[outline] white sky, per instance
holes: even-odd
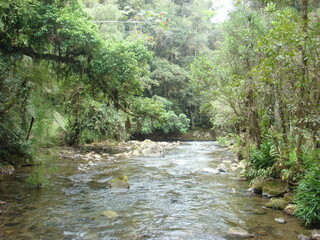
[[[233,8],[233,3],[232,5],[233,0],[212,0],[213,6],[215,10],[216,8],[217,13],[212,19],[213,22],[218,23],[223,21],[227,18],[228,12],[229,11]]]

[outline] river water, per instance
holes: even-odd
[[[229,239],[226,233],[229,228],[239,226],[256,235],[254,239],[269,239],[286,240],[297,239],[297,234],[309,232],[294,218],[286,216],[280,211],[276,211],[264,208],[268,199],[247,192],[248,182],[237,182],[235,173],[213,174],[207,171],[208,168],[214,168],[223,161],[234,161],[233,154],[215,143],[216,142],[185,142],[178,146],[165,150],[165,157],[140,157],[118,160],[111,158],[107,161],[102,161],[84,171],[77,168],[78,163],[69,159],[55,159],[50,163],[57,168],[57,172],[48,174],[49,185],[40,190],[31,188],[25,183],[24,175],[26,170],[21,170],[5,181],[0,182],[0,200],[5,201],[5,205],[0,206],[0,239],[13,240],[19,239],[28,240],[41,239],[56,240],[86,239],[90,240],[103,239],[159,239],[163,240],[180,239]],[[131,189],[108,189],[106,182],[115,177],[124,175],[128,176]],[[273,220],[277,217],[285,217],[287,224],[279,224]],[[104,210],[110,212],[112,216],[103,214]]]

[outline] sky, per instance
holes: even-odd
[[[227,18],[228,12],[229,11],[231,10],[233,6],[232,3],[233,0],[212,0],[213,5],[217,12],[217,15],[212,18],[212,21],[216,23],[222,22],[223,21]]]

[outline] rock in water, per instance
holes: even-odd
[[[214,174],[220,174],[220,171],[218,169],[208,168],[205,168],[197,170],[199,172],[207,173]]]
[[[285,213],[289,215],[294,215],[294,213],[297,209],[297,205],[293,204],[289,204],[284,210]]]
[[[102,214],[103,215],[107,217],[108,218],[114,218],[118,216],[118,214],[117,213],[113,211],[107,210],[108,211],[103,211]]]
[[[0,174],[7,175],[11,175],[15,170],[13,166],[11,165],[7,165],[0,167]]]
[[[269,208],[271,208],[281,210],[285,209],[288,203],[287,202],[287,201],[282,198],[278,198],[280,199],[272,199],[265,205]]]
[[[274,220],[277,222],[281,224],[285,224],[286,222],[287,221],[283,218],[275,218]]]
[[[251,234],[247,231],[246,230],[239,227],[233,227],[228,230],[228,235],[232,237],[243,238],[250,238],[254,236],[255,235]]]
[[[122,177],[115,178],[111,180],[108,184],[109,184],[111,188],[116,188],[129,189],[130,187],[128,181],[128,177],[126,176],[120,176]]]
[[[225,164],[223,163],[222,163],[217,166],[217,170],[219,170],[221,172],[227,172],[228,170]]]
[[[296,237],[298,237],[298,239],[303,240],[309,240],[312,238],[309,236],[307,236],[303,234],[300,234]]]
[[[314,240],[320,240],[320,230],[313,230],[311,234],[311,239]]]

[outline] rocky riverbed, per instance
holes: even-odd
[[[248,183],[239,177],[245,166],[245,161],[238,162],[233,153],[213,142],[154,142],[147,140],[142,142],[134,141],[118,143],[109,142],[90,144],[75,148],[61,148],[51,149],[60,157],[52,160],[51,166],[57,167],[57,172],[48,174],[49,184],[41,190],[33,189],[22,181],[25,173],[20,169],[10,175],[8,181],[0,182],[1,205],[0,230],[8,240],[17,239],[155,239],[234,239],[247,238],[265,240],[278,239],[280,240],[310,238],[311,232],[303,227],[296,219],[286,215],[281,211],[274,211],[264,206],[268,203],[268,197],[248,192]]]

